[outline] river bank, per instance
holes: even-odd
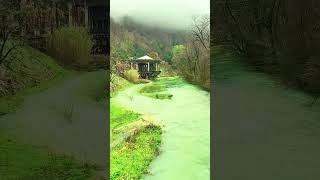
[[[111,149],[110,156],[110,179],[139,179],[146,173],[151,162],[159,153],[159,147],[161,143],[161,137],[162,131],[161,126],[150,121],[150,117],[147,117],[140,113],[130,110],[115,102],[114,99],[120,93],[133,86],[139,86],[130,83],[126,80],[118,76],[114,76],[113,80],[110,84],[111,89],[110,94],[111,97],[110,102],[110,145]]]

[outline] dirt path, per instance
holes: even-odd
[[[72,155],[76,157],[96,164],[102,168],[105,168],[107,154],[105,154],[107,146],[106,117],[108,108],[105,103],[97,102],[96,97],[102,96],[103,91],[106,84],[106,78],[104,70],[97,72],[91,72],[69,77],[61,83],[38,94],[31,95],[27,97],[16,113],[6,115],[0,118],[0,130],[17,138],[22,141],[36,145],[46,146],[54,151]]]
[[[216,146],[214,150],[215,155],[216,179],[219,180],[271,180],[312,180],[319,179],[320,175],[320,145],[319,141],[320,137],[320,108],[318,104],[313,107],[307,107],[306,104],[311,102],[311,98],[304,94],[293,90],[289,90],[272,80],[266,75],[248,71],[227,59],[218,59],[215,68],[217,73],[215,77],[213,104],[214,118],[213,124],[216,141]]]
[[[186,83],[177,83],[168,89],[168,93],[173,94],[173,98],[170,100],[159,100],[146,97],[137,93],[137,89],[145,85],[140,85],[134,86],[120,93],[115,97],[113,98],[114,102],[137,112],[150,115],[155,118],[162,121],[165,126],[162,139],[161,153],[153,162],[149,170],[150,174],[146,175],[143,179],[155,179],[196,180],[205,180],[210,178],[210,105],[210,97],[208,93]]]

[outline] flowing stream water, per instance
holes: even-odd
[[[230,180],[312,180],[320,179],[320,145],[319,141],[320,137],[320,108],[319,103],[309,106],[312,101],[311,97],[300,91],[286,87],[279,81],[274,80],[271,76],[258,72],[242,64],[238,63],[242,61],[237,57],[226,53],[215,56],[214,72],[213,105],[213,121],[215,141],[216,145],[214,150],[215,166],[215,179]]]
[[[160,121],[164,124],[160,154],[152,163],[149,169],[149,173],[142,179],[157,179],[161,180],[165,179],[184,180],[203,180],[210,179],[210,94],[194,86],[181,81],[177,81],[168,88],[166,93],[171,93],[174,97],[170,100],[163,100],[155,99],[140,95],[137,91],[144,85],[136,85],[120,93],[111,100],[128,109],[144,114],[150,115]]]
[[[15,113],[8,114],[0,118],[0,131],[5,133],[18,139],[24,143],[46,147],[55,152],[74,156],[78,159],[84,160],[95,164],[102,168],[100,174],[104,175],[107,159],[107,134],[105,129],[107,125],[107,111],[109,108],[107,103],[99,102],[95,98],[102,97],[105,92],[106,80],[106,71],[98,71],[96,72],[88,72],[70,76],[61,82],[47,89],[42,92],[30,95],[24,98],[24,102],[19,107]]]

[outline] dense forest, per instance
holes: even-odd
[[[214,27],[212,32],[214,37],[213,41],[214,45],[226,45],[230,46],[239,53],[247,57],[247,63],[254,66],[258,69],[271,74],[280,79],[288,85],[302,89],[313,95],[316,99],[320,94],[320,63],[319,59],[320,55],[319,46],[320,38],[319,23],[318,19],[320,14],[320,2],[315,0],[308,1],[290,0],[274,0],[270,1],[262,0],[215,0],[213,6],[213,19]]]
[[[210,36],[209,33],[209,18],[205,16],[194,18],[193,28],[189,30],[178,30],[149,26],[136,21],[130,17],[127,16],[118,21],[111,19],[111,30],[110,34],[111,40],[111,64],[113,72],[122,75],[126,68],[126,61],[130,59],[148,55],[153,58],[162,60],[162,70],[166,70],[170,69],[182,76],[189,82],[196,84],[206,89],[209,89],[210,80],[209,49]]]

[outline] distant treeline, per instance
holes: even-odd
[[[230,45],[241,54],[247,56],[248,63],[255,66],[259,69],[278,77],[288,85],[302,89],[316,97],[320,96],[320,25],[319,21],[320,11],[320,1],[312,0],[308,1],[294,0],[241,0],[215,0],[213,7],[213,42],[215,45],[220,44]]]

